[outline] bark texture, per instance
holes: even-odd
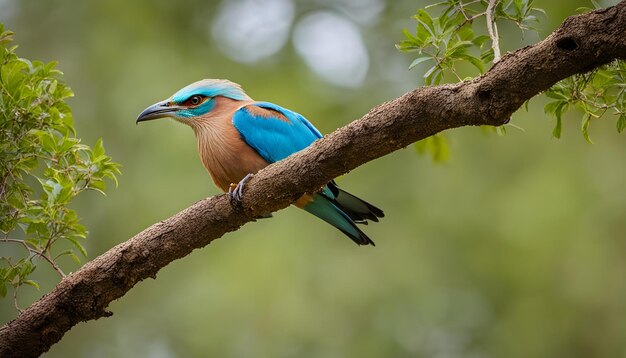
[[[252,178],[246,187],[242,207],[233,207],[227,195],[219,195],[202,200],[172,217],[157,223],[98,257],[61,281],[52,291],[30,306],[16,318],[0,328],[0,357],[35,357],[45,352],[77,323],[112,315],[106,308],[112,301],[121,297],[137,283],[149,277],[155,278],[158,271],[174,260],[184,257],[195,249],[203,247],[228,232],[234,231],[261,214],[285,208],[303,193],[313,191],[332,179],[358,166],[446,129],[470,125],[499,125],[507,122],[510,117],[525,101],[547,89],[558,81],[577,73],[585,72],[616,59],[626,59],[626,0],[616,6],[569,18],[545,40],[505,55],[485,74],[473,80],[451,85],[419,88],[374,108],[366,115],[316,142],[307,149],[264,169]]]

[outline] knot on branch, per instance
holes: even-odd
[[[498,126],[506,124],[510,121],[510,117],[512,113],[511,109],[507,106],[503,104],[500,94],[490,86],[485,85],[480,87],[476,90],[475,95],[479,101],[480,111],[482,120],[481,120],[480,124],[487,125]]]
[[[479,89],[477,92],[477,94],[478,98],[482,101],[488,101],[491,96],[492,91],[489,89]]]
[[[569,37],[563,37],[565,38],[558,39],[556,42],[556,46],[560,49],[567,51],[572,51],[578,48],[578,44],[573,38]]]

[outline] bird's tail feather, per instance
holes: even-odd
[[[371,239],[357,227],[350,215],[340,209],[332,200],[321,194],[314,194],[312,201],[302,207],[306,211],[316,216],[337,228],[359,245],[375,245]]]
[[[373,205],[341,189],[337,188],[334,191],[335,197],[333,201],[336,206],[342,211],[346,213],[354,222],[367,225],[367,220],[378,222],[380,218],[384,218],[384,212],[380,209]]]

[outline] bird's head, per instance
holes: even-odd
[[[237,101],[250,100],[238,84],[232,82],[227,80],[205,79],[200,81],[193,83],[181,89],[169,98],[154,104],[142,111],[137,118],[136,123],[161,118],[169,117],[184,123],[192,125],[197,118],[204,118],[216,108],[216,104],[219,98],[224,98]]]

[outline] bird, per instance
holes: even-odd
[[[321,133],[301,114],[269,102],[258,102],[249,97],[237,83],[221,79],[203,79],[180,89],[170,97],[148,107],[139,114],[136,123],[162,118],[170,118],[187,125],[194,130],[200,160],[219,189],[230,194],[232,200],[241,203],[244,185],[256,173],[261,169],[307,147],[322,137]],[[312,214],[335,227],[359,245],[374,245],[374,242],[355,224],[366,224],[370,221],[377,222],[384,216],[384,212],[375,206],[339,188],[335,181],[331,180],[317,192],[304,194],[295,201],[294,205]]]

